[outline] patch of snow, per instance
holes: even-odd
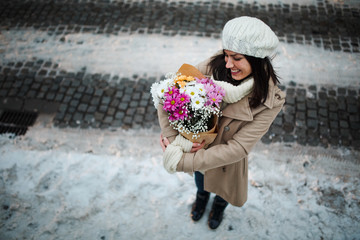
[[[4,135],[0,136],[0,197],[2,202],[0,232],[0,239],[28,238],[41,239],[65,238],[84,239],[187,239],[196,235],[204,238],[225,239],[355,239],[360,237],[359,179],[360,175],[358,163],[354,163],[352,159],[359,159],[359,152],[345,149],[325,149],[317,147],[306,147],[295,144],[288,146],[277,144],[265,145],[259,142],[249,156],[249,191],[247,203],[241,208],[228,205],[223,222],[215,232],[206,227],[212,199],[209,203],[203,219],[195,223],[190,218],[191,205],[195,198],[196,188],[192,177],[184,173],[168,174],[162,165],[162,152],[158,142],[159,134],[158,130],[120,130],[116,131],[100,130],[58,129],[37,123],[25,136],[11,139]]]
[[[221,39],[190,36],[177,36],[173,37],[160,35],[122,34],[118,36],[83,33],[71,34],[64,36],[49,36],[44,32],[32,30],[12,30],[3,32],[0,36],[0,50],[2,54],[0,64],[5,66],[7,62],[30,61],[35,58],[59,63],[59,68],[71,72],[78,72],[85,68],[87,73],[96,73],[116,75],[123,77],[130,77],[135,73],[140,76],[161,76],[169,72],[176,72],[183,63],[195,65],[210,57],[221,49]],[[358,76],[360,76],[360,54],[356,53],[335,52],[329,51],[309,45],[290,44],[280,43],[273,63],[281,78],[283,83],[294,81],[298,83],[319,85],[330,84],[346,86],[359,86]]]

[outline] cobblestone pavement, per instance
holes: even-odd
[[[65,36],[71,33],[117,34],[126,33],[177,35],[189,35],[219,38],[221,29],[227,20],[240,15],[251,15],[265,20],[280,37],[280,41],[289,43],[310,44],[332,51],[359,53],[359,44],[360,28],[356,27],[360,20],[359,7],[335,4],[319,0],[316,5],[282,4],[245,4],[240,1],[236,4],[224,3],[220,1],[196,2],[140,1],[96,1],[66,0],[62,1],[38,0],[34,1],[20,0],[9,0],[0,2],[0,31],[32,28],[44,31],[48,34]],[[73,73],[58,68],[58,64],[40,59],[29,61],[9,62],[0,67],[0,114],[5,110],[39,111],[41,113],[55,113],[54,125],[60,127],[101,128],[149,128],[158,126],[156,112],[153,106],[149,91],[151,84],[159,79],[152,77],[143,77],[121,78],[107,74],[89,74],[85,71]],[[301,144],[313,146],[344,146],[360,150],[360,110],[359,87],[348,87],[304,85],[293,82],[285,86],[281,86],[287,93],[286,105],[262,140],[264,143],[275,142],[297,142]]]

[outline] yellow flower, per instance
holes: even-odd
[[[184,88],[186,86],[187,82],[185,81],[178,81],[175,83],[179,84],[180,88]]]
[[[177,77],[176,80],[181,81],[182,81],[186,80],[186,76],[185,75],[181,75]]]
[[[174,82],[180,85],[181,88],[184,88],[186,86],[187,82],[194,81],[195,79],[195,78],[191,76],[181,75],[177,77]]]

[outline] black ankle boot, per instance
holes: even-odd
[[[216,229],[220,224],[222,222],[223,216],[224,211],[228,203],[224,201],[220,201],[215,197],[210,214],[209,213],[208,226],[212,229]]]
[[[208,192],[204,193],[197,193],[195,202],[193,203],[191,212],[191,216],[194,221],[196,221],[200,220],[203,215],[203,214],[205,211],[207,203],[209,199],[210,193]]]

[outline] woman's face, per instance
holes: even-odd
[[[234,80],[241,80],[245,78],[251,74],[252,73],[252,69],[250,64],[246,58],[241,54],[228,50],[224,50],[225,56],[226,68],[230,69],[231,71],[231,75]]]

